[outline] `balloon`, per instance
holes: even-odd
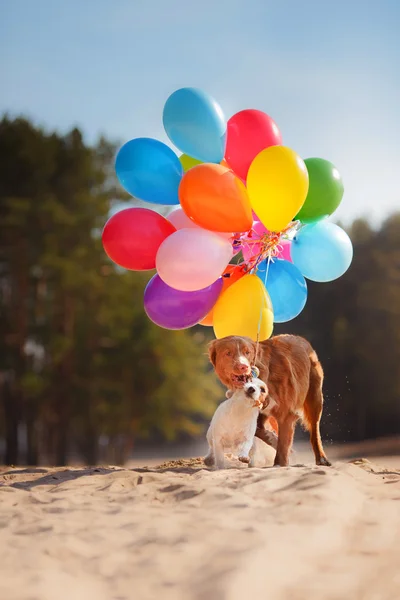
[[[210,164],[203,164],[192,168],[183,177],[179,190],[179,196],[182,207],[186,214],[199,225],[205,229],[222,232],[244,232],[251,228],[252,222],[251,208],[245,186],[234,174],[231,170],[220,165]]]
[[[313,281],[322,282],[333,281],[345,273],[349,267],[351,263],[353,255],[353,249],[351,241],[346,232],[338,226],[332,223],[326,221],[322,221],[315,224],[304,226],[293,240],[291,248],[291,255],[294,263],[305,277]]]
[[[271,231],[280,231],[288,225],[304,203],[308,190],[308,175],[306,167],[302,159],[292,149],[282,146],[273,146],[261,151],[251,164],[247,178],[247,189],[252,207],[264,225]]]
[[[212,284],[223,272],[232,256],[232,247],[230,243],[213,232],[200,229],[181,229],[166,239],[159,249],[156,258],[156,266],[158,273],[164,282],[175,289],[185,291],[193,291],[205,288]]]
[[[157,252],[163,241],[176,231],[175,227],[166,219],[156,212],[145,208],[128,208],[113,215],[106,223],[102,233],[102,241],[105,252],[113,262],[122,267],[133,270],[149,270],[155,268],[155,261]]]
[[[189,156],[204,162],[219,163],[224,157],[226,138],[226,122],[221,108],[217,102],[205,92],[195,88],[183,88],[176,91],[168,98],[163,111],[163,122],[166,133],[174,145]]]
[[[280,245],[281,249],[277,257],[279,259],[283,259],[291,263],[293,262],[291,256],[291,241],[289,240],[281,240]]]
[[[223,285],[222,278],[220,278],[206,288],[197,291],[187,292],[174,289],[165,284],[157,274],[149,282],[146,287],[144,294],[144,307],[147,315],[153,322],[161,327],[175,330],[188,328],[198,323],[212,307],[220,294]]]
[[[157,140],[149,138],[137,138],[128,142],[121,147],[116,157],[115,168],[117,176],[122,186],[132,195],[136,198],[147,202],[168,205],[179,204],[178,191],[183,172],[182,166],[177,156],[168,146]]]
[[[248,262],[254,257],[260,254],[261,250],[261,245],[255,241],[260,238],[264,235],[268,233],[268,231],[263,224],[259,221],[255,221],[253,224],[252,231],[254,232],[253,237],[253,241],[256,243],[250,243],[243,241],[241,249],[242,249],[242,254],[245,261]],[[291,262],[292,262],[290,255],[290,248],[291,242],[288,240],[282,240],[278,246],[279,253],[276,258],[282,258]]]
[[[304,161],[306,165],[309,177],[309,190],[305,201],[296,217],[304,223],[312,223],[330,215],[337,209],[342,199],[344,191],[343,183],[340,174],[334,165],[329,161],[319,158],[309,158]]]
[[[282,144],[282,136],[276,124],[271,117],[261,111],[249,109],[241,111],[234,115],[228,120],[227,129],[227,143],[225,155],[226,161],[238,176],[245,180],[250,166],[255,157],[264,149],[273,146]]]
[[[186,154],[182,154],[179,158],[180,163],[181,162],[184,172],[186,172],[193,167],[199,164],[202,164],[202,161],[196,159]]]
[[[241,266],[237,265],[228,265],[223,274],[222,280],[223,284],[221,294],[232,285],[246,274]],[[213,316],[214,310],[212,307],[209,312],[199,323],[200,325],[207,326],[213,326]],[[229,277],[224,277],[224,275],[229,275]]]
[[[176,208],[165,217],[174,225],[177,230],[185,228],[197,229],[201,229],[199,225],[198,225],[188,217],[185,213],[182,208]],[[214,232],[218,235],[226,239],[230,239],[232,236],[232,232]]]
[[[273,313],[271,300],[263,284],[256,275],[250,274],[241,278],[225,291],[219,298],[214,308],[214,332],[217,338],[233,335],[249,337],[255,341],[257,340],[257,334],[259,330],[259,340],[263,341],[271,336],[273,328]]]
[[[289,321],[298,316],[305,306],[307,298],[307,285],[303,276],[297,267],[293,264],[285,260],[277,259],[269,262],[269,267],[266,259],[259,266],[256,274],[265,285],[272,302],[275,323],[281,323]]]

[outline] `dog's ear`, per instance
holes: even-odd
[[[208,347],[209,359],[211,363],[212,363],[215,368],[216,365],[216,354],[217,348],[216,350],[217,344],[217,340],[214,340],[209,343]]]
[[[256,365],[256,360],[257,344],[253,340],[249,340],[249,342],[248,342],[252,349],[253,353],[253,363],[255,367]],[[259,362],[259,356],[260,352],[258,352],[257,363]]]
[[[263,347],[260,343],[257,349],[257,343],[253,341],[251,341],[252,347],[254,353],[254,357],[253,364],[259,369],[257,370],[263,369],[263,371],[266,367],[266,365],[264,359]]]

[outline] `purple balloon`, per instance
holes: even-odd
[[[162,281],[158,275],[154,275],[147,285],[144,294],[144,307],[147,315],[155,324],[166,329],[177,330],[191,327],[203,319],[213,307],[217,300],[221,292],[223,284],[222,276],[207,288],[196,291],[182,291],[172,288]]]

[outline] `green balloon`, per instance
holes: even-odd
[[[305,201],[295,219],[299,220],[304,223],[314,223],[332,214],[337,208],[342,200],[344,189],[342,180],[340,174],[334,165],[329,161],[319,158],[309,158],[304,161],[308,170],[309,178],[309,190]]]
[[[179,158],[180,161],[182,165],[184,172],[186,172],[193,167],[197,165],[202,164],[202,161],[196,159],[185,154],[182,154]]]

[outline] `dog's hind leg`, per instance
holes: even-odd
[[[215,463],[217,469],[224,469],[225,465],[224,448],[222,444],[213,440],[213,447]]]
[[[211,445],[209,446],[209,450],[207,454],[204,458],[204,462],[206,466],[210,467],[214,466],[215,462],[215,459],[213,449]]]
[[[326,466],[331,466],[324,452],[320,434],[320,423],[323,407],[323,396],[322,392],[323,376],[323,371],[321,366],[315,353],[311,356],[310,380],[309,387],[304,405],[304,411],[303,420],[310,434],[310,439],[317,465]]]

